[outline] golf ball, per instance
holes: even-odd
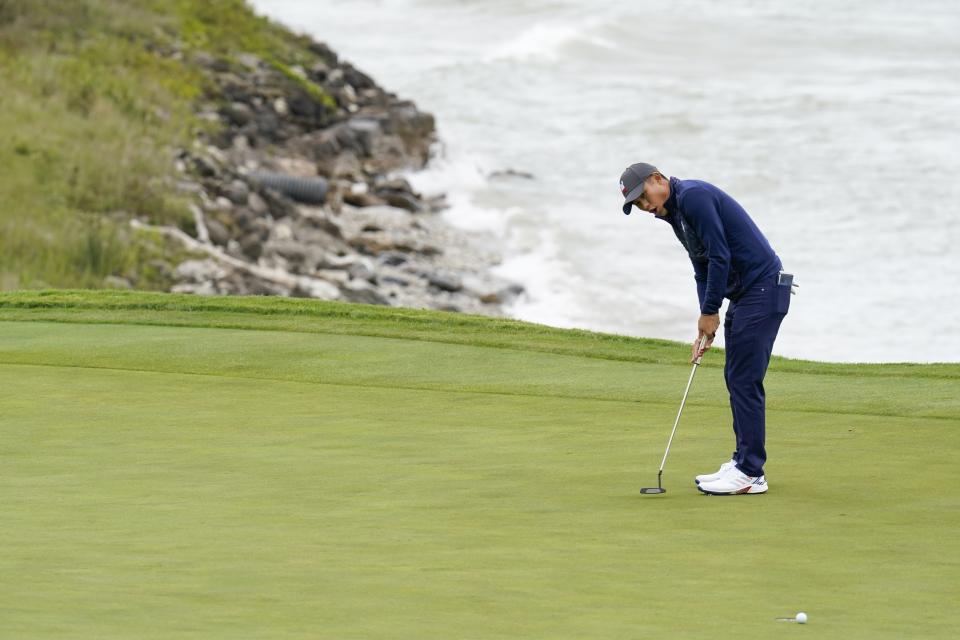
[[[800,613],[797,613],[795,618],[797,623],[801,624],[805,624],[807,621],[807,614],[803,612],[798,612]]]

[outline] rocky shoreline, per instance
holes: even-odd
[[[210,295],[279,295],[502,315],[502,306],[524,292],[522,286],[491,275],[490,269],[501,260],[494,247],[481,237],[456,230],[442,220],[444,197],[418,194],[400,174],[425,167],[436,139],[434,117],[384,89],[322,43],[310,41],[308,47],[318,60],[308,68],[286,65],[247,53],[225,60],[206,53],[193,54],[212,86],[200,104],[200,118],[211,125],[189,148],[178,151],[176,161],[179,179],[175,187],[192,201],[194,228],[154,227],[145,218],[131,222],[136,228],[159,230],[202,257],[164,266],[176,283],[170,291]]]

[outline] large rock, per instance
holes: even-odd
[[[271,240],[263,246],[263,254],[279,256],[285,260],[290,269],[296,273],[309,274],[315,271],[320,265],[324,264],[325,254],[322,248],[305,244],[290,239],[288,240]]]
[[[374,141],[379,137],[383,135],[380,120],[376,118],[365,116],[359,116],[349,119],[343,126],[342,133],[345,137],[348,132],[350,139],[357,148],[353,150],[362,151],[364,155],[369,156],[373,149]]]
[[[239,240],[239,245],[241,250],[245,256],[254,261],[258,260],[263,252],[263,239],[257,232],[249,232]]]
[[[227,120],[231,124],[238,127],[243,127],[253,122],[255,115],[253,109],[248,105],[242,102],[232,102],[221,108],[221,113]]]
[[[431,285],[441,290],[451,292],[460,291],[463,287],[462,280],[454,274],[448,273],[433,273],[428,275],[428,280]]]
[[[433,115],[418,110],[412,101],[398,101],[390,107],[387,132],[397,135],[403,142],[406,152],[415,162],[414,166],[418,168],[424,166],[428,160],[430,147],[435,140],[435,121]]]
[[[388,305],[390,301],[385,295],[381,293],[369,282],[362,280],[352,280],[341,286],[341,293],[344,299],[348,301],[371,304]]]
[[[363,252],[375,255],[388,250],[436,255],[442,251],[433,243],[431,237],[417,222],[414,216],[408,210],[387,206],[375,206],[360,208],[344,206],[340,218],[341,228],[346,241]]]
[[[306,229],[319,230],[335,238],[342,238],[343,236],[340,223],[328,212],[322,208],[304,206],[299,208],[298,228],[301,230]]]
[[[308,49],[322,58],[327,66],[337,66],[339,59],[337,53],[330,48],[327,44],[315,41],[311,41],[308,45]]]
[[[173,275],[178,279],[193,283],[199,283],[216,280],[225,276],[227,272],[218,263],[211,259],[203,260],[190,260],[180,263],[176,268]]]
[[[250,193],[249,186],[243,180],[235,179],[223,188],[223,195],[235,205],[246,205],[248,201]]]
[[[205,222],[211,242],[214,244],[222,246],[226,246],[231,237],[230,233],[226,226],[217,220],[209,217]]]

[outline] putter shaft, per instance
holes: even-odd
[[[704,335],[701,340],[698,350],[699,355],[694,362],[676,419],[671,432],[663,458],[661,462],[658,474],[658,487],[663,487],[660,483],[662,474],[679,422],[696,370],[702,359],[702,352],[705,346],[708,336]]]

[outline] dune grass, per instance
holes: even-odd
[[[665,476],[666,495],[641,498],[638,488],[652,483],[689,369],[685,345],[436,312],[267,298],[198,298],[160,294],[50,291],[0,294],[0,434],[5,511],[0,538],[0,637],[644,638],[793,637],[803,633],[820,638],[953,638],[958,622],[960,501],[952,492],[960,434],[959,365],[844,365],[775,359],[768,376],[769,495],[720,499],[698,495],[691,478],[729,457],[732,442],[719,351],[710,351],[697,375]],[[811,616],[806,628],[773,620],[802,610]]]

